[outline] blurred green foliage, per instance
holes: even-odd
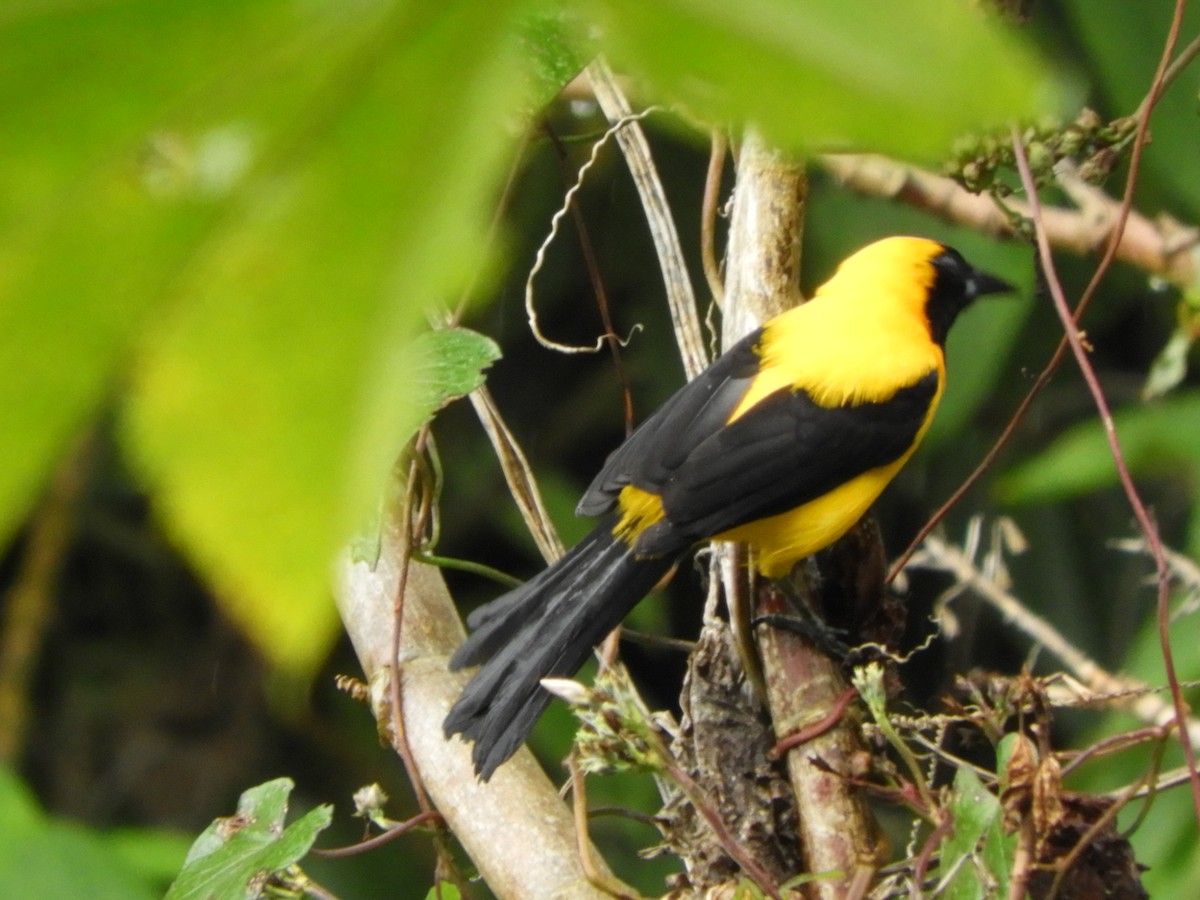
[[[376,499],[413,413],[409,343],[425,312],[451,302],[486,264],[488,211],[536,85],[544,97],[578,65],[569,34],[584,34],[598,16],[625,62],[676,85],[705,85],[689,102],[709,119],[754,116],[795,146],[847,141],[907,153],[934,151],[964,128],[1042,109],[1053,97],[1053,82],[1022,43],[983,26],[954,0],[887,5],[869,31],[837,4],[760,3],[733,16],[725,6],[599,3],[529,11],[524,4],[366,2],[245,5],[209,0],[175,8],[148,2],[97,3],[69,9],[35,2],[10,13],[4,29],[3,129],[10,135],[0,185],[8,209],[0,225],[5,304],[0,326],[6,467],[0,477],[0,528],[12,532],[69,436],[114,394],[124,412],[123,435],[171,532],[216,587],[229,612],[279,666],[307,673],[321,660],[337,630],[326,587],[328,560]],[[929,37],[921,59],[902,53],[886,33],[903,16],[919,16]],[[799,109],[787,101],[760,108],[762,80],[809,85]],[[991,80],[991,90],[964,104],[964,79],[944,80],[935,73],[952,66]],[[771,70],[752,74],[739,61],[757,42],[772,45]],[[879,115],[899,100],[904,130]]]
[[[1147,90],[1169,21],[1170,0],[1040,3],[1024,32],[992,27],[956,0],[880,3],[868,14],[842,0],[758,0],[742,3],[600,0],[548,3],[393,0],[156,3],[151,0],[29,1],[0,11],[0,159],[0,530],[15,537],[73,437],[116,410],[122,446],[162,525],[215,592],[226,614],[281,671],[311,677],[339,632],[327,585],[330,560],[371,511],[406,435],[454,386],[427,396],[414,349],[430,311],[480,297],[469,324],[499,339],[505,354],[488,378],[533,458],[565,531],[577,490],[621,434],[620,389],[608,359],[556,359],[530,342],[518,301],[525,269],[578,159],[561,160],[537,135],[517,151],[532,116],[597,48],[669,112],[649,120],[691,258],[704,160],[696,123],[753,121],[791,150],[866,148],[937,165],[959,135],[1015,118],[1074,117],[1079,96],[1108,118],[1132,113]],[[979,508],[1013,512],[1033,546],[1014,566],[1017,592],[1107,666],[1162,681],[1144,561],[1106,549],[1106,539],[1129,535],[1129,516],[1089,400],[1068,365],[1034,407],[999,469],[948,521],[953,534]],[[1023,247],[997,243],[893,202],[856,196],[814,173],[805,246],[805,282],[817,284],[847,252],[887,232],[930,233],[1021,286],[1022,299],[980,303],[959,324],[949,346],[950,384],[934,432],[880,509],[895,550],[984,454],[1060,334]],[[1138,272],[1116,271],[1084,322],[1132,464],[1170,541],[1200,551],[1200,517],[1191,516],[1200,433],[1194,374],[1159,404],[1142,407],[1137,392],[1176,320],[1173,295],[1150,289]],[[623,356],[636,409],[643,416],[680,382],[639,209],[616,162],[602,163],[581,199],[622,334],[636,321],[648,324]],[[443,519],[446,550],[510,568],[526,546],[480,437],[453,407],[437,424],[448,473]],[[1162,99],[1137,196],[1140,210],[1200,222],[1196,72],[1190,68]],[[1154,895],[1184,896],[1200,887],[1191,816],[1179,791],[1157,803],[1135,842]],[[581,260],[562,240],[537,283],[551,328],[589,338],[598,329]],[[994,638],[998,623],[979,612],[963,616],[978,629],[945,649],[942,670],[1020,664],[1025,646]],[[77,846],[97,880],[122,867],[109,857],[114,838],[62,828],[44,845],[57,853]],[[562,104],[545,118],[581,140],[601,127],[592,112]],[[646,806],[652,787],[613,779],[594,790],[599,800]],[[637,611],[639,625],[686,631],[693,620],[654,600]],[[596,825],[600,840],[628,855],[653,839],[607,820]],[[557,709],[539,733],[554,760],[569,740],[569,716]],[[514,197],[489,238],[506,168],[519,156]],[[1091,265],[1063,261],[1069,295],[1087,282]],[[654,890],[664,870],[639,863],[628,876]],[[44,837],[47,819],[31,811],[21,828]],[[97,882],[58,896],[108,896]],[[1184,40],[1200,31],[1200,12],[1188,11]],[[466,378],[492,358],[484,352],[460,370]],[[662,675],[656,689],[669,698],[678,684]],[[914,588],[914,618],[932,601]],[[1180,670],[1194,678],[1200,665],[1189,653]],[[463,595],[491,591],[459,578]]]
[[[145,829],[98,832],[43,812],[27,788],[8,770],[0,767],[0,895],[31,900],[54,900],[66,897],[86,897],[98,900],[149,900],[160,897],[181,864],[189,841],[184,836]]]

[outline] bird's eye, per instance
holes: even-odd
[[[957,294],[962,292],[965,288],[970,267],[959,253],[951,248],[947,248],[931,261],[935,269],[936,288],[939,292],[947,294]]]

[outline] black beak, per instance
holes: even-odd
[[[966,280],[967,295],[972,298],[990,294],[1015,292],[1015,287],[1003,280],[979,270],[973,270]]]

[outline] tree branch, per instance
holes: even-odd
[[[953,180],[877,154],[841,154],[819,157],[819,163],[845,186],[869,195],[885,197],[909,204],[953,223],[966,225],[993,236],[1013,236],[1013,218],[988,195],[972,193]],[[1116,249],[1116,258],[1180,287],[1193,287],[1200,278],[1196,254],[1191,252],[1200,242],[1200,228],[1183,224],[1163,214],[1154,220],[1132,210]],[[1099,253],[1111,239],[1119,220],[1122,201],[1083,181],[1071,167],[1062,166],[1057,173],[1061,184],[1078,208],[1043,207],[1041,214],[1047,238],[1054,247],[1081,254]],[[1013,197],[1006,202],[1010,210],[1027,219],[1032,214],[1028,202]]]
[[[465,675],[447,671],[446,659],[463,639],[463,630],[440,572],[435,567],[409,561],[398,664],[403,719],[412,756],[426,790],[494,893],[501,898],[552,896],[600,900],[609,896],[588,881],[577,852],[572,815],[529,750],[524,747],[485,784],[476,779],[468,744],[443,738],[442,721],[466,680]],[[340,614],[371,687],[372,709],[384,735],[390,723],[391,642],[395,594],[400,581],[401,531],[394,510],[384,529],[380,557],[374,566],[344,557],[337,566],[335,594]]]
[[[799,303],[800,248],[807,190],[805,169],[767,147],[756,133],[749,133],[739,155],[726,274],[723,337],[726,347],[767,319]],[[875,866],[872,821],[860,797],[845,777],[853,757],[862,750],[861,736],[851,719],[845,719],[787,753],[786,759],[798,809],[800,838],[807,870],[813,873],[842,873],[839,877],[820,878],[811,883],[812,897],[823,898],[845,897],[858,872]],[[824,717],[842,701],[848,686],[837,663],[805,639],[777,628],[761,627],[756,635],[776,739],[781,739]],[[759,613],[788,612],[776,607],[785,601],[776,587],[764,582],[754,590]],[[728,596],[739,596],[738,586],[726,584]],[[747,614],[731,609],[735,624]]]

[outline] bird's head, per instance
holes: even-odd
[[[892,302],[899,302],[910,308],[912,313],[923,316],[928,323],[931,336],[938,344],[943,344],[949,329],[960,312],[979,296],[1015,290],[1010,284],[972,266],[956,250],[931,239],[915,237],[889,237],[868,245],[843,261],[833,278],[818,293],[831,289],[871,301],[884,295]]]

